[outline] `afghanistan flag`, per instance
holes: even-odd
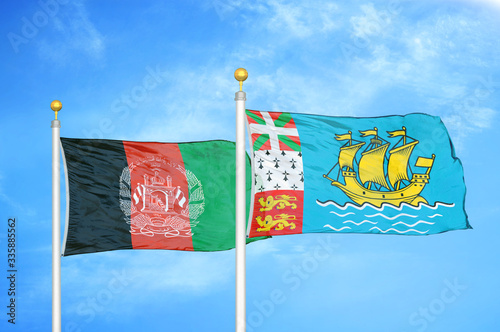
[[[235,248],[235,143],[226,141],[213,141],[190,143],[172,143],[138,142],[96,139],[77,139],[61,138],[66,171],[68,206],[63,256],[121,249],[166,249],[196,251],[214,251]],[[251,176],[247,171],[248,205],[250,200]]]
[[[465,187],[461,162],[455,156],[454,149],[445,127],[438,117],[422,114],[368,118],[336,117],[246,110],[247,122],[253,150],[253,187],[252,208],[247,229],[250,237],[319,232],[378,233],[424,235],[470,228],[464,207]]]

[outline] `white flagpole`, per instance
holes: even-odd
[[[235,96],[236,108],[236,218],[235,237],[236,259],[236,309],[236,332],[246,332],[246,264],[245,260],[246,250],[246,177],[245,126],[245,108],[246,94],[242,89],[243,82],[248,76],[246,69],[240,68],[235,71],[234,77],[240,82],[240,91],[236,92]]]
[[[57,118],[58,112],[62,107],[62,103],[55,99],[51,104],[51,108],[55,113],[55,120],[51,121],[52,135],[52,332],[61,332],[61,261],[60,228],[60,126],[60,122]]]

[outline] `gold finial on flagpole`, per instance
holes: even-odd
[[[58,100],[53,100],[50,105],[51,109],[55,112],[55,120],[57,120],[58,113],[62,108],[62,103]]]
[[[248,76],[248,71],[243,68],[239,68],[235,71],[234,75],[235,79],[239,81],[240,87],[240,91],[242,91],[243,81],[245,81],[246,80]]]

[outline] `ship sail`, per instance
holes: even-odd
[[[371,182],[376,183],[388,189],[390,189],[385,178],[384,166],[384,162],[385,154],[389,146],[389,142],[385,144],[377,147],[362,153],[362,156],[359,162],[359,176],[361,181],[363,185],[367,182]]]
[[[389,152],[390,155],[388,165],[388,173],[389,181],[394,188],[396,189],[395,185],[400,181],[405,180],[409,180],[408,173],[408,167],[409,159],[413,149],[419,141],[414,141],[412,142],[396,148],[391,149]]]
[[[389,204],[398,207],[405,203],[417,206],[422,203],[427,203],[426,199],[420,195],[430,178],[429,174],[434,163],[436,157],[433,153],[431,158],[419,156],[415,164],[416,167],[427,168],[426,173],[414,173],[409,170],[409,161],[415,146],[420,142],[406,135],[406,128],[391,131],[387,131],[389,138],[401,137],[397,143],[391,147],[391,143],[378,136],[378,130],[376,126],[372,129],[360,131],[361,137],[374,136],[361,154],[361,157],[356,166],[354,162],[357,152],[367,143],[353,140],[351,130],[346,134],[335,134],[335,139],[339,141],[350,140],[340,148],[337,164],[327,173],[322,176],[331,181],[331,185],[339,189],[358,205],[362,206],[366,203],[379,207]],[[329,176],[337,166],[341,166],[336,179]],[[389,152],[388,161],[386,159],[386,152]],[[339,176],[343,176],[343,181],[339,181]],[[357,143],[352,145],[353,141]]]
[[[349,171],[353,169],[353,161],[355,156],[357,152],[365,143],[363,141],[362,143],[354,144],[356,145],[345,146],[340,149],[339,158],[339,163],[340,169],[343,169],[343,167],[348,167]]]

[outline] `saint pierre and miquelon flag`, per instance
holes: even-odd
[[[323,232],[403,234],[408,235],[425,235],[470,228],[464,207],[465,187],[461,162],[455,156],[454,149],[445,127],[439,117],[421,114],[367,118],[339,117],[247,110],[247,123],[252,146],[253,196],[247,230],[248,237]]]

